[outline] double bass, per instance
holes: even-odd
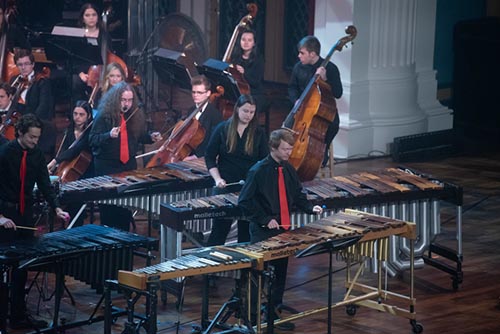
[[[248,14],[243,17],[235,27],[223,57],[222,61],[230,64],[227,70],[233,78],[239,90],[240,94],[250,94],[250,87],[243,74],[239,72],[233,64],[231,64],[231,56],[240,33],[251,24],[256,16],[258,8],[256,4],[252,3],[248,3],[246,9],[247,7]],[[234,102],[224,98],[224,87],[217,85],[216,90],[210,97],[210,102],[216,104],[218,109],[222,112],[224,119],[228,119],[232,115],[234,107]]]
[[[176,124],[167,140],[162,145],[159,149],[152,152],[151,153],[155,154],[151,160],[147,163],[146,167],[154,167],[169,163],[180,161],[187,157],[195,148],[203,142],[205,135],[205,130],[195,116],[205,106],[203,105],[194,110],[184,121],[180,121]]]
[[[293,121],[293,131],[296,136],[296,140],[289,161],[297,171],[301,181],[308,181],[313,179],[317,173],[322,161],[326,147],[325,140],[325,135],[329,125],[333,120],[337,111],[335,98],[334,98],[329,85],[321,79],[319,75],[315,74],[310,80],[294,107],[287,117],[283,124],[291,124]],[[330,60],[335,51],[341,51],[345,45],[356,37],[357,31],[353,25],[347,27],[345,31],[348,35],[340,39],[336,43],[330,50],[321,66],[325,68]]]

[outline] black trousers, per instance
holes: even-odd
[[[27,280],[27,270],[13,267],[10,274],[10,278],[8,281],[8,289],[5,290],[6,281],[1,284],[4,291],[0,293],[4,295],[10,291],[10,298],[5,300],[2,295],[0,310],[0,325],[4,324],[8,311],[8,304],[10,304],[10,323],[18,322],[24,319],[26,312],[26,292],[25,287]],[[17,224],[15,225],[33,227],[33,213],[31,203],[26,203],[26,208],[23,216],[19,212],[18,207],[4,204],[1,211],[4,216],[9,218]],[[34,234],[32,230],[10,229],[0,228],[0,243],[16,243],[14,242],[33,238]]]

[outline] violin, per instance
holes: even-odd
[[[146,167],[154,167],[183,160],[188,156],[202,143],[205,136],[205,130],[195,117],[203,106],[200,106],[193,111],[184,121],[179,121],[175,126],[170,135],[160,148],[152,153],[155,154],[151,160],[147,163]]]
[[[336,102],[329,85],[321,79],[319,75],[315,74],[311,79],[292,110],[288,115],[283,124],[293,124],[293,131],[297,138],[292,150],[289,161],[296,170],[301,181],[308,181],[313,179],[317,173],[321,164],[326,147],[325,140],[325,135],[329,125],[333,120],[337,112]],[[344,46],[355,38],[357,34],[356,28],[352,25],[347,27],[345,31],[348,35],[338,40],[329,52],[321,66],[325,68],[330,60],[334,51],[341,51]]]

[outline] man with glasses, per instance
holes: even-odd
[[[192,97],[195,104],[189,111],[188,115],[197,110],[195,117],[198,120],[205,131],[205,135],[203,140],[193,152],[184,160],[189,160],[197,158],[204,157],[208,142],[213,131],[217,124],[218,124],[223,120],[222,113],[213,105],[208,101],[211,94],[211,84],[207,77],[203,75],[193,77],[191,80],[192,90]]]
[[[44,153],[50,157],[54,154],[55,142],[56,136],[55,127],[52,121],[54,114],[54,100],[48,70],[40,72],[35,71],[35,60],[33,55],[30,50],[24,49],[17,49],[14,55],[14,61],[20,73],[19,76],[13,77],[10,83],[16,91],[18,98],[14,103],[17,103],[16,110],[22,114],[34,114],[41,119],[44,127],[44,131],[40,139],[39,146]]]

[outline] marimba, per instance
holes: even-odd
[[[417,223],[419,234],[418,242],[415,248],[415,254],[418,259],[416,265],[420,267],[424,265],[424,261],[452,275],[454,288],[462,281],[461,258],[462,251],[461,220],[461,211],[463,196],[462,188],[408,168],[388,168],[380,170],[358,173],[311,181],[303,183],[303,187],[308,197],[314,204],[326,207],[326,211],[334,211],[349,208],[389,217]],[[198,219],[230,217],[236,218],[243,216],[237,205],[238,194],[224,194],[161,204],[160,222],[167,227],[167,238],[161,242],[162,257],[167,259],[179,256],[182,252],[180,240],[184,229],[195,231],[205,230],[206,224],[198,225]],[[456,254],[434,243],[434,237],[440,233],[440,201],[448,202],[457,206],[457,235],[458,245]],[[387,267],[391,276],[408,269],[410,264],[406,259],[409,253],[409,243],[404,239],[399,246],[391,251]],[[292,216],[292,228],[304,226],[315,220],[317,216],[296,212]],[[457,263],[457,268],[444,267],[430,255],[431,251]],[[374,272],[379,271],[375,261],[371,266]],[[428,251],[429,255],[424,254]]]
[[[148,307],[150,314],[146,315],[148,326],[148,333],[156,333],[156,306],[157,301],[156,294],[160,282],[176,278],[235,270],[247,270],[264,271],[264,262],[294,255],[298,252],[321,242],[333,242],[337,244],[336,250],[345,250],[349,253],[365,256],[373,256],[373,250],[377,249],[377,254],[384,254],[383,249],[387,249],[387,243],[390,237],[396,235],[413,240],[417,237],[415,224],[352,210],[344,212],[340,212],[316,221],[306,226],[287,231],[269,239],[251,245],[216,246],[192,250],[189,254],[165,261],[155,265],[130,271],[120,271],[118,277],[118,283],[122,289],[131,289],[136,292],[144,292],[149,296],[150,303]],[[413,290],[413,266],[411,272],[411,297],[405,300],[411,304],[410,311],[402,313],[409,318],[415,320]],[[371,293],[364,296],[348,299],[350,304],[373,298],[375,294]],[[294,315],[294,319],[310,315],[326,309],[303,312],[299,315]],[[378,256],[379,260],[383,260],[384,256]],[[388,293],[379,288],[380,293]],[[129,319],[133,319],[133,314],[129,314]],[[109,333],[107,326],[104,333]]]

